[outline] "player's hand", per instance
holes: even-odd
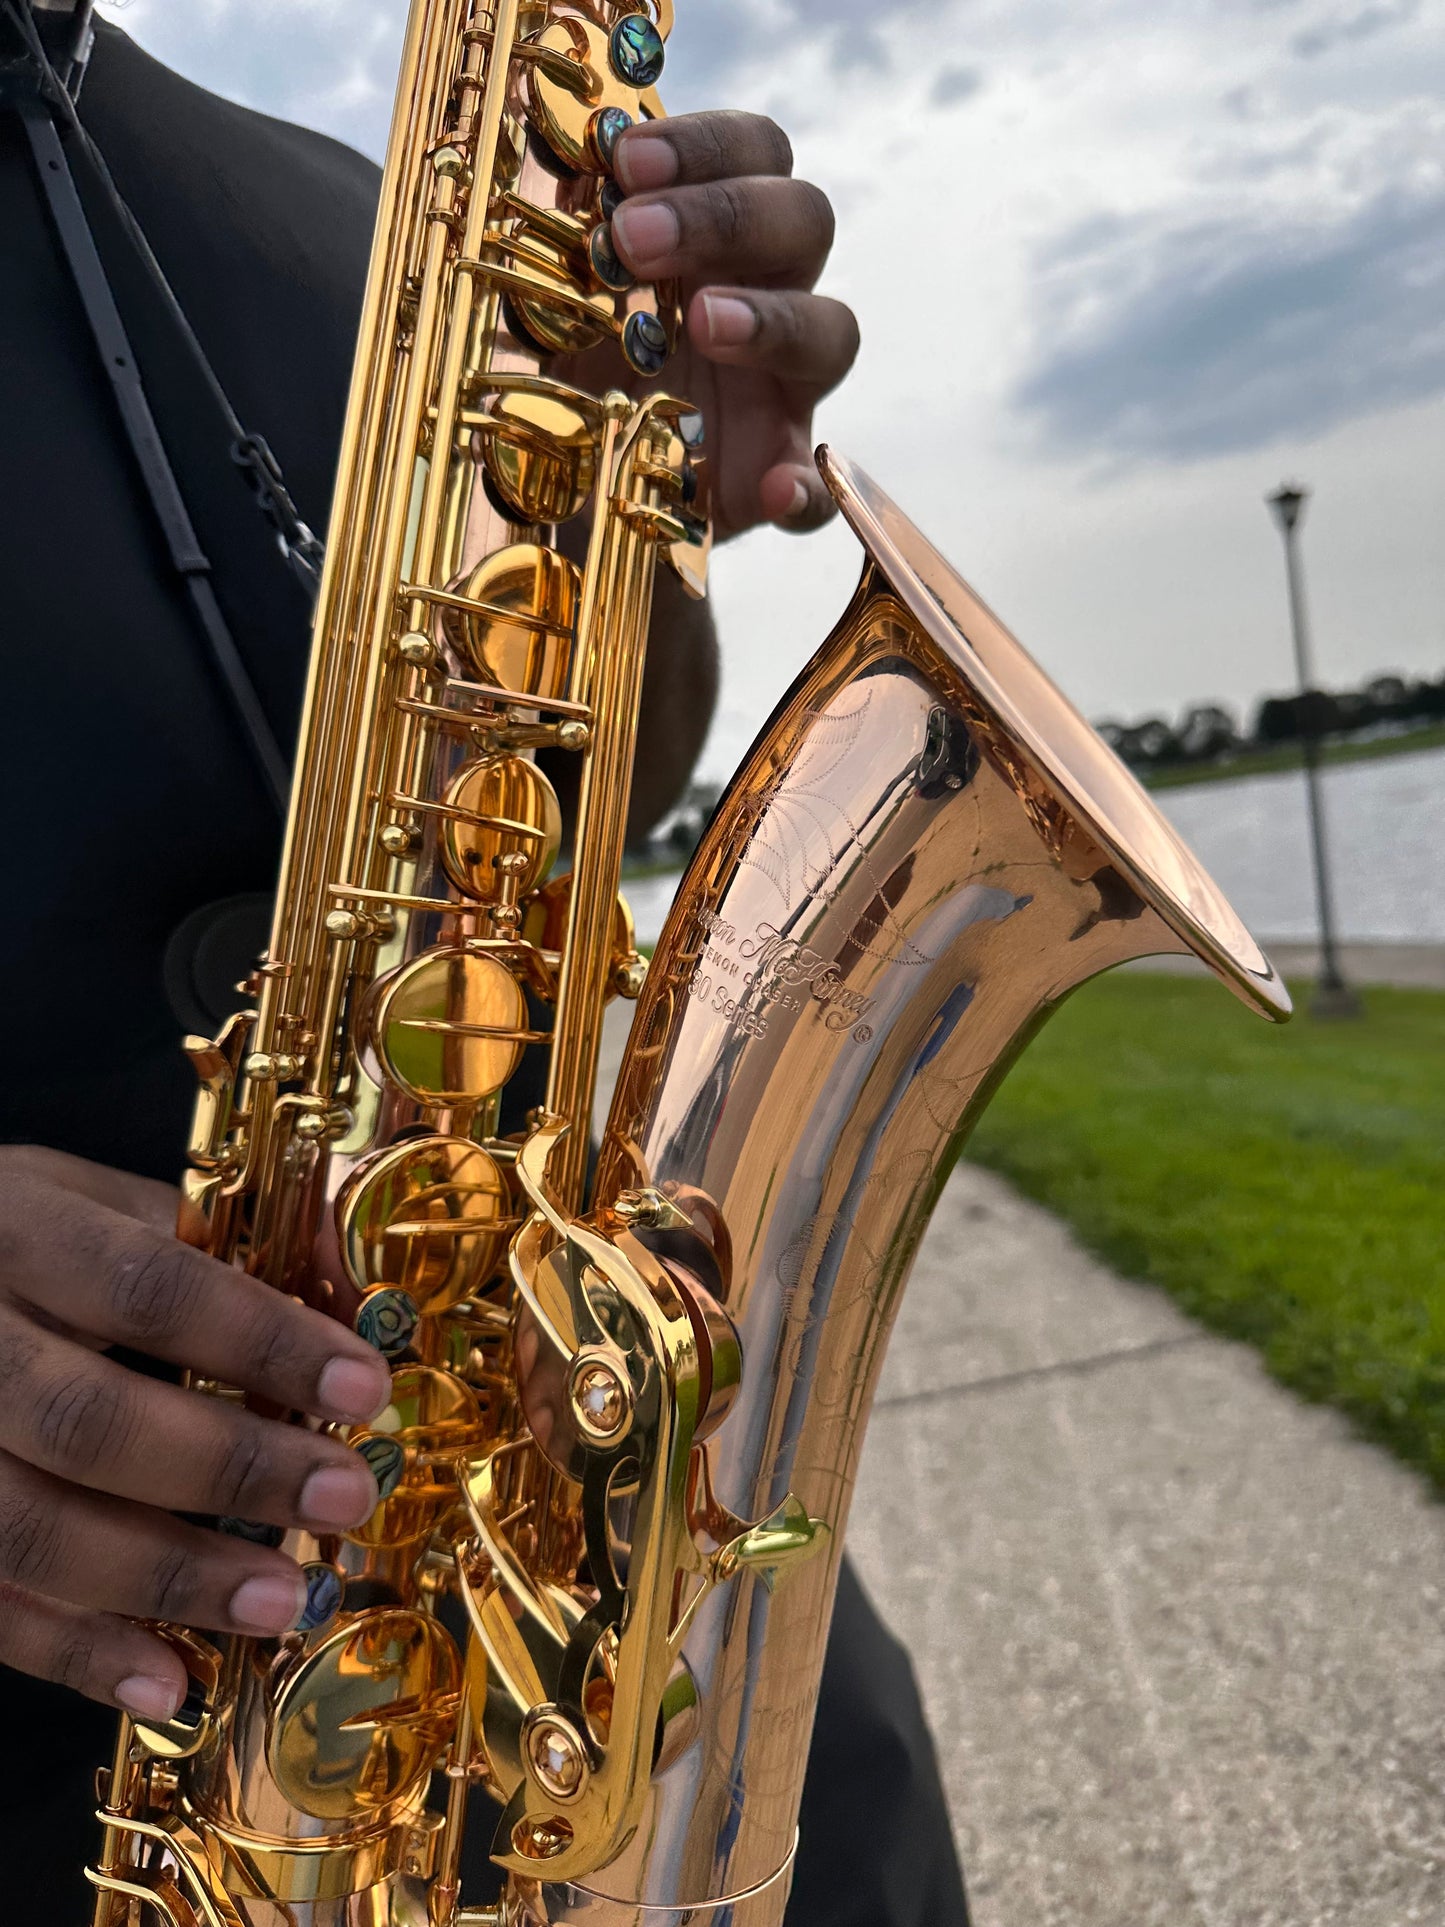
[[[846,376],[858,352],[858,324],[845,304],[813,292],[832,246],[835,216],[824,192],[792,177],[792,151],[786,135],[769,118],[738,112],[711,112],[642,124],[621,136],[614,165],[626,198],[613,219],[613,246],[639,279],[683,283],[687,337],[662,377],[669,390],[694,400],[705,416],[717,534],[722,540],[762,521],[807,531],[830,519],[833,503],[812,462],[812,415],[817,402]]]
[[[338,1421],[367,1422],[386,1405],[390,1379],[381,1357],[346,1328],[175,1239],[176,1194],[165,1186],[45,1149],[0,1147],[0,1661],[153,1720],[170,1717],[187,1693],[183,1664],[169,1644],[118,1614],[273,1636],[294,1625],[306,1597],[300,1568],[281,1552],[187,1524],[174,1513],[213,1515],[332,1533],[363,1521],[378,1502],[375,1482],[363,1461],[338,1440],[137,1374],[103,1352],[119,1345],[246,1389],[279,1407]]]

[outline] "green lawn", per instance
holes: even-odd
[[[1154,1281],[1205,1324],[1257,1345],[1275,1376],[1302,1394],[1340,1406],[1367,1432],[1425,1471],[1445,1496],[1445,994],[1371,990],[1363,1021],[1319,1024],[1302,1014],[1286,1027],[1267,1026],[1209,982],[1161,975],[1117,974],[1084,987],[1052,1021],[1011,1073],[972,1141],[969,1153],[1069,1220],[1086,1245],[1128,1276]]]

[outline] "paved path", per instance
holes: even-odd
[[[877,1602],[912,1652],[937,1739],[980,1927],[1445,1927],[1445,1515],[1415,1479],[1325,1411],[1303,1405],[1267,1380],[1251,1352],[1204,1334],[1156,1292],[1122,1281],[1083,1254],[1058,1222],[990,1175],[964,1166],[946,1188],[904,1301],[867,1445],[849,1543]],[[604,1053],[614,1071],[623,1036],[613,1016]]]
[[[1058,1223],[990,1175],[965,1167],[947,1187],[901,1312],[868,1442],[849,1543],[881,1609],[912,1650],[936,1734],[980,1927],[1401,1927],[1445,1922],[1445,1515],[1415,1479],[1322,1410],[1305,1406],[1267,1380],[1251,1352],[1202,1333],[1157,1293],[1121,1281],[1083,1255]]]

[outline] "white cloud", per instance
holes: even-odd
[[[100,11],[168,63],[212,90],[277,116],[318,128],[380,157],[392,104],[406,8],[403,0],[100,0]]]
[[[1391,185],[1356,212],[1314,223],[1256,217],[1248,227],[1222,217],[1152,232],[1148,221],[1095,228],[1054,253],[1040,280],[1040,360],[1018,389],[1018,401],[1059,445],[1077,450],[1104,447],[1116,458],[1148,453],[1183,459],[1263,445],[1445,390],[1445,180],[1417,193]]]
[[[1383,0],[1383,3],[1329,10],[1325,16],[1295,34],[1291,42],[1292,50],[1306,59],[1328,53],[1413,21],[1420,13],[1420,0]]]
[[[856,376],[825,407],[822,430],[880,476],[1092,712],[1127,712],[1219,695],[1240,702],[1288,677],[1278,545],[1259,498],[1286,472],[1316,488],[1305,548],[1324,671],[1341,680],[1390,666],[1438,673],[1445,650],[1445,552],[1436,535],[1445,488],[1445,351],[1437,328],[1442,112],[1445,82],[1444,0],[1090,0],[680,0],[665,92],[675,110],[727,103],[775,113],[793,136],[800,170],[828,187],[841,214],[828,287],[858,308],[865,342]],[[157,53],[219,90],[378,150],[401,30],[402,0],[136,0],[117,18]],[[717,569],[728,673],[709,768],[731,768],[755,726],[845,600],[857,557],[836,530],[804,543],[766,533],[724,552]]]

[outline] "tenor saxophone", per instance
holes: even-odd
[[[273,930],[243,1008],[214,1039],[187,1040],[200,1080],[182,1231],[222,1259],[352,1321],[392,1364],[393,1401],[377,1423],[343,1433],[377,1474],[379,1508],[353,1533],[283,1537],[309,1580],[304,1620],[282,1640],[216,1639],[171,1626],[193,1690],[171,1722],[123,1721],[102,1790],[95,1927],[684,1927],[778,1927],[790,1883],[802,1778],[845,1522],[873,1386],[909,1263],[954,1156],[1013,1057],[1060,1000],[1091,975],[1150,952],[1195,952],[1248,1004],[1277,1019],[1290,1005],[1267,960],[1148,799],[1000,623],[868,479],[823,450],[822,472],[866,553],[861,583],[837,627],[762,732],[700,845],[649,967],[617,890],[656,567],[702,593],[709,550],[707,450],[698,414],[660,385],[681,324],[676,290],[634,285],[609,246],[614,142],[633,120],[657,115],[671,0],[413,0],[341,462]],[[587,1160],[604,1005],[639,1000],[595,1174]],[[464,1836],[481,1825],[507,1882],[498,1907],[469,1905],[460,1880]],[[631,367],[633,393],[561,382],[558,362],[611,341]],[[576,762],[579,799],[564,871],[562,809],[537,752]],[[541,1061],[546,1086],[521,1118],[504,1109],[512,1080]]]

